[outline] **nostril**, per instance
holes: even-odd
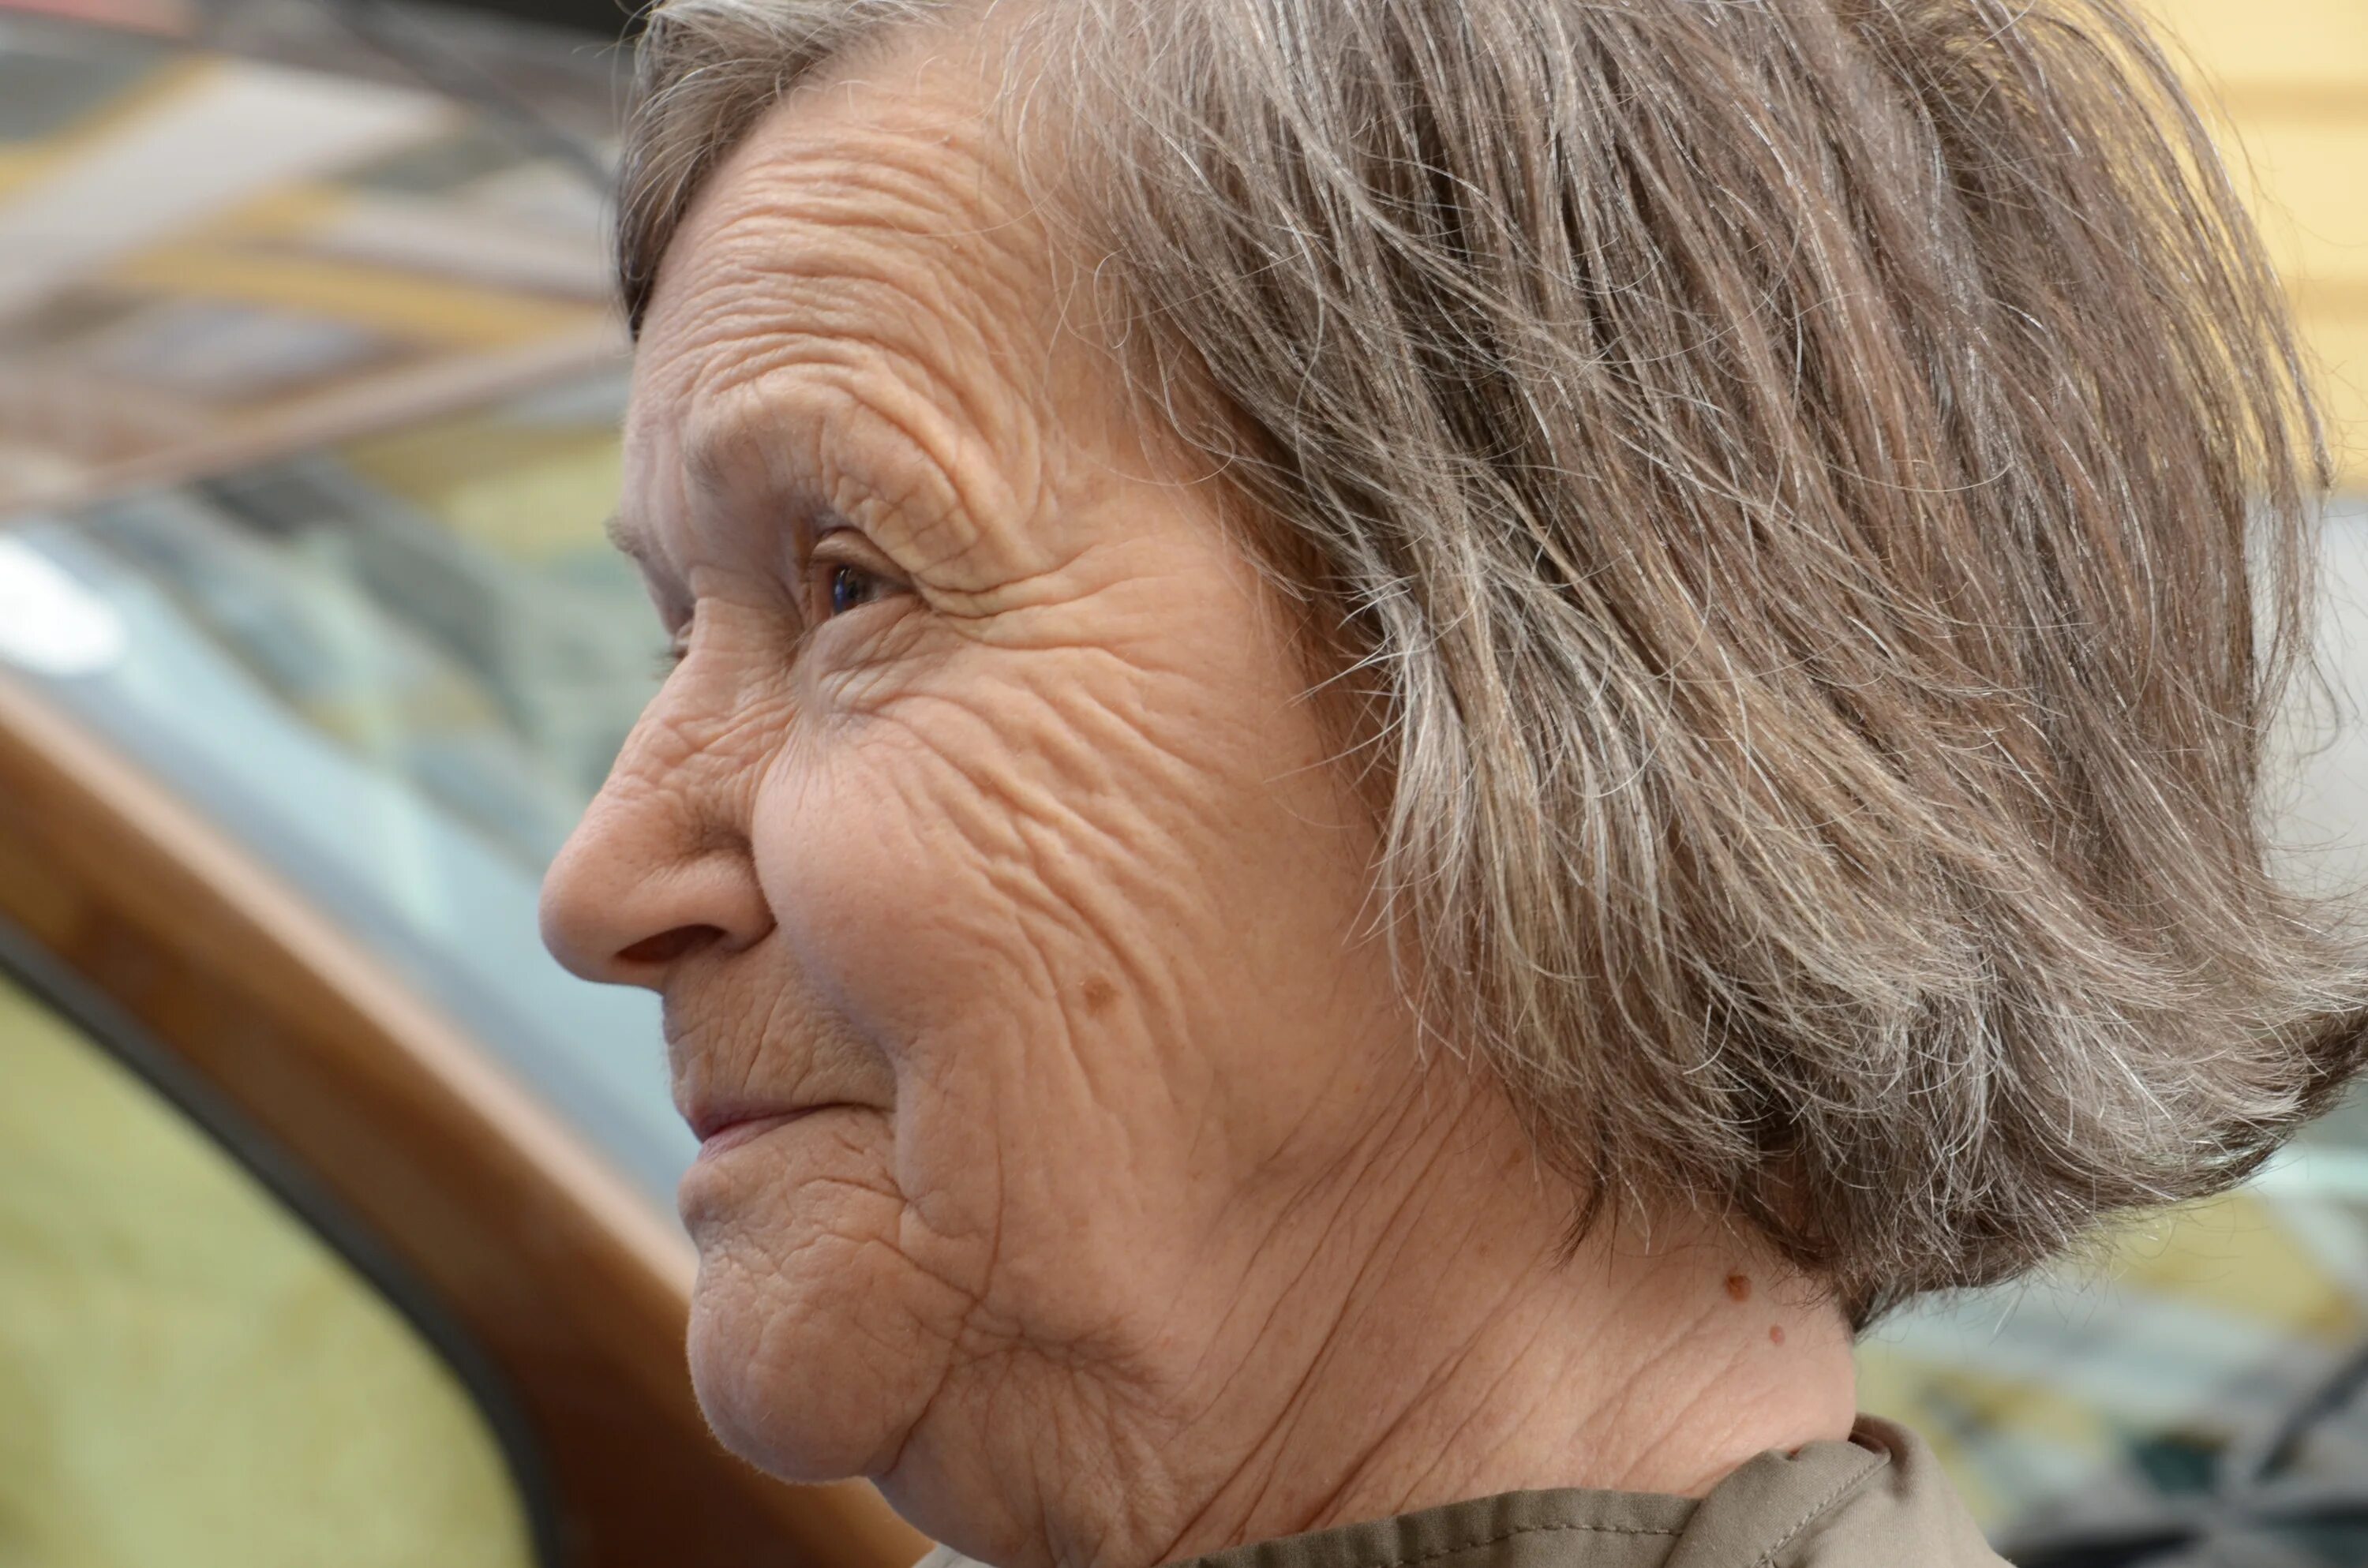
[[[680,926],[643,939],[620,950],[617,956],[620,960],[636,965],[666,965],[724,935],[720,929],[712,926],[699,924]]]

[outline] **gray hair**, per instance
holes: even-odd
[[[2114,0],[1044,0],[1013,98],[1063,106],[1043,145],[1065,236],[1105,284],[1145,416],[1172,423],[1265,532],[1269,565],[1339,637],[1331,687],[1352,699],[1384,827],[1378,883],[1416,1005],[1510,1094],[1589,1223],[1618,1198],[1669,1194],[1740,1216],[1865,1317],[1917,1291],[2006,1278],[2066,1246],[2109,1212],[2223,1190],[2331,1100],[2368,1052],[2368,971],[2336,915],[2271,879],[2259,794],[2267,733],[2311,628],[2313,501],[2326,482],[2316,418],[2280,292],[2203,128],[2145,28]],[[803,75],[855,41],[939,9],[927,0],[665,0],[649,17],[622,192],[620,280],[637,324],[676,224],[715,161]]]

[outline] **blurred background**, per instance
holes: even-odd
[[[515,0],[467,9],[361,0],[0,0],[0,1567],[649,1562],[644,1539],[678,1562],[891,1563],[909,1545],[859,1501],[788,1497],[712,1451],[680,1386],[679,1312],[688,1268],[671,1192],[694,1147],[668,1104],[653,1001],[575,983],[543,956],[533,922],[536,882],[655,684],[660,639],[636,580],[602,538],[617,486],[624,346],[605,287],[606,190],[624,72],[624,16],[600,0]],[[2237,1196],[2135,1227],[2035,1285],[1931,1304],[1882,1326],[1862,1352],[1863,1403],[1926,1432],[1994,1535],[2025,1563],[2368,1564],[2368,1105],[2340,1113]],[[2326,527],[2333,711],[2297,716],[2279,804],[2297,877],[2351,881],[2368,864],[2368,0],[2151,0],[2214,109],[2318,358],[2342,479]],[[696,1510],[721,1522],[697,1541],[647,1524]]]

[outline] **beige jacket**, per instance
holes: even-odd
[[[1905,1427],[1862,1415],[1850,1440],[1812,1442],[1792,1454],[1771,1451],[1750,1460],[1699,1500],[1665,1495],[1570,1489],[1516,1493],[1459,1503],[1391,1518],[1242,1547],[1194,1560],[1189,1568],[2002,1568],[1927,1448]]]
[[[1748,1462],[1702,1498],[1573,1489],[1512,1493],[1440,1506],[1390,1518],[1262,1542],[1193,1559],[1176,1568],[2003,1568],[1951,1488],[1930,1450],[1903,1426],[1862,1415],[1849,1441],[1814,1442],[1789,1455],[1772,1450]],[[940,1548],[915,1568],[959,1568],[965,1561]]]

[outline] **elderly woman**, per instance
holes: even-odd
[[[1910,1434],[1853,1412],[1853,1332],[1904,1298],[2024,1271],[2118,1210],[2223,1189],[2336,1094],[2362,1059],[2368,981],[2329,918],[2268,878],[2256,799],[2267,723],[2306,620],[2315,426],[2272,279],[2195,119],[2146,36],[2112,0],[669,0],[651,16],[623,196],[622,285],[640,342],[620,540],[643,568],[677,662],[548,884],[549,940],[583,974],[661,991],[679,1106],[704,1143],[680,1199],[701,1256],[689,1351],[703,1405],[730,1446],[783,1478],[867,1476],[949,1549],[1010,1568],[1133,1568],[1206,1553],[1235,1568],[1757,1568],[1994,1562]]]

